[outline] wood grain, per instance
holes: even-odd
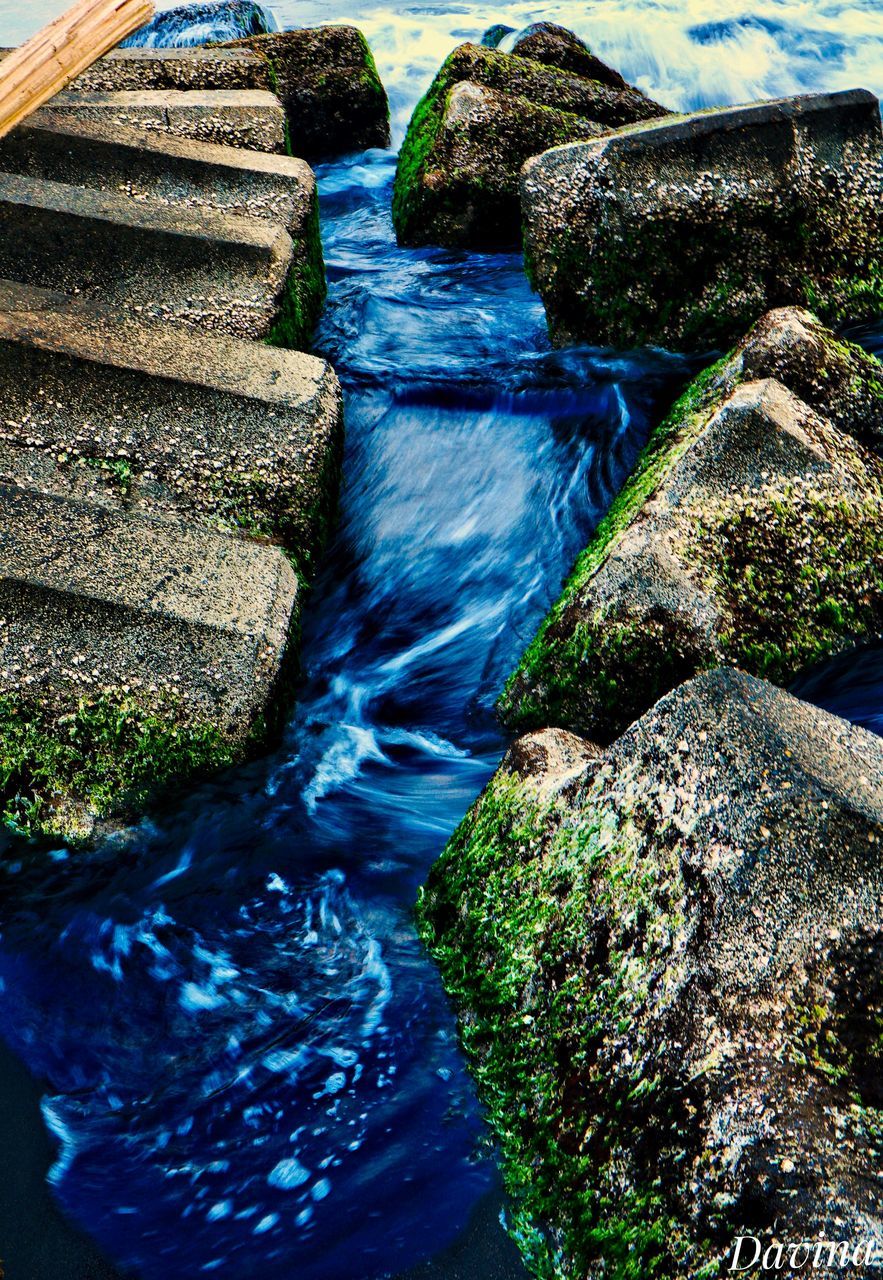
[[[0,69],[0,137],[61,90],[73,79],[133,32],[150,21],[154,13],[153,0],[78,0],[67,12],[49,24],[4,60]]]

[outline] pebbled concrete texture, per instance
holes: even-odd
[[[314,562],[335,506],[343,431],[342,394],[332,368],[316,357],[215,334],[198,334],[108,312],[76,299],[0,280],[0,397],[4,406],[0,431],[0,474],[26,474],[29,483],[62,494],[85,496],[113,506],[257,532],[281,541],[306,570]]]

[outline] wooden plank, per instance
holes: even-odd
[[[78,0],[67,12],[49,24],[3,61],[0,77],[0,138],[134,31],[149,22],[154,13],[153,0]]]

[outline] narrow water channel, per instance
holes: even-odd
[[[0,903],[0,1034],[46,1089],[42,1113],[56,1146],[49,1178],[55,1202],[121,1270],[149,1280],[182,1280],[213,1272],[272,1280],[363,1280],[396,1275],[452,1246],[499,1179],[436,974],[415,937],[411,915],[417,887],[504,751],[493,701],[582,546],[631,467],[654,418],[690,370],[683,359],[660,353],[552,352],[518,257],[397,250],[388,214],[395,155],[371,151],[319,170],[330,296],[316,345],[335,365],[346,393],[347,451],[339,526],[304,618],[305,688],[278,753],[218,780],[141,829],[135,844],[74,860],[62,848],[37,868],[6,849]],[[593,38],[592,14],[516,6],[488,11],[449,2],[438,7],[369,10],[359,15],[390,86],[398,132],[439,61],[460,39],[477,38],[488,23],[550,16]],[[790,55],[783,36],[743,17],[731,30],[692,38],[696,66],[705,67],[713,40],[773,44],[783,62],[716,89],[730,100],[860,79],[865,45],[842,37],[826,63],[809,58],[807,33]],[[708,100],[710,78],[648,63],[629,26],[634,17],[600,5],[597,24],[613,47],[598,49],[662,99],[684,107]],[[807,695],[879,728],[883,694],[881,662],[869,659],[817,680]],[[281,25],[350,18],[325,5],[277,5]],[[690,43],[688,15],[671,3],[671,48]],[[0,43],[22,36],[0,3]],[[790,27],[826,37],[827,10],[819,3],[816,27]]]

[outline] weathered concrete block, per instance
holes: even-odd
[[[209,209],[184,210],[59,183],[0,173],[0,276],[44,287],[58,287],[128,311],[252,338],[263,338],[275,332],[284,333],[295,310],[288,288],[296,253],[289,234],[276,223],[226,215]]]
[[[272,93],[254,90],[214,90],[208,91],[143,90],[102,93],[98,92],[70,91],[59,94],[30,119],[34,122],[61,125],[70,120],[96,123],[110,129],[137,129],[180,138],[279,154],[285,154],[285,117],[280,103]]]
[[[667,695],[602,756],[572,736],[545,732],[515,747],[434,868],[418,911],[422,932],[461,1015],[461,1037],[501,1146],[517,1237],[537,1274],[559,1277],[622,1275],[700,1278],[729,1274],[737,1236],[758,1236],[764,1249],[821,1239],[858,1245],[883,1236],[883,1195],[867,1174],[878,1162],[881,1088],[878,1062],[883,951],[883,740],[742,673],[717,670]],[[823,1249],[818,1275],[843,1274]],[[786,1247],[781,1275],[814,1268],[789,1265]],[[876,1267],[843,1265],[868,1280]]]
[[[69,85],[68,91],[101,92],[160,90],[190,91],[225,90],[254,90],[272,92],[273,88],[271,71],[266,61],[248,49],[162,48],[118,48],[97,61]],[[0,58],[6,57],[11,50],[0,50]]]
[[[604,127],[574,115],[462,81],[449,90],[421,180],[407,202],[407,244],[434,243],[454,246],[469,245],[478,248],[518,244],[520,237],[520,214],[518,202],[518,173],[525,160],[538,152],[569,140],[591,138],[604,132]]]
[[[285,109],[292,153],[311,161],[324,160],[343,153],[389,145],[389,104],[370,49],[363,34],[352,26],[332,25],[264,35],[229,43],[226,48],[247,49],[265,59],[271,68],[273,86]]]
[[[730,341],[771,305],[808,304],[827,321],[864,320],[883,311],[883,267],[879,248],[883,179],[879,104],[873,94],[857,90],[774,101],[693,115],[621,130],[605,139],[558,149],[530,161],[521,176],[527,270],[544,301],[553,339],[559,343],[582,340],[625,347],[651,342],[686,349]]]
[[[330,366],[314,357],[214,334],[198,334],[108,312],[78,300],[0,280],[0,398],[4,406],[0,431],[0,473],[61,494],[86,496],[110,505],[268,536],[286,545],[305,577],[310,574],[335,507],[343,431],[340,387]]]
[[[285,343],[294,347],[307,347],[325,298],[325,277],[315,177],[306,162],[287,157],[180,139],[141,130],[122,129],[105,120],[85,121],[70,118],[59,124],[24,123],[0,142],[0,171],[82,186],[152,204],[158,202],[173,209],[207,210],[279,222],[292,238],[294,253],[289,275]]]
[[[98,819],[141,807],[159,788],[245,756],[263,741],[284,674],[285,657],[297,602],[297,578],[280,549],[243,538],[133,515],[4,482],[0,487],[0,803],[4,822],[26,829],[86,835]]]
[[[575,568],[563,592],[508,685],[500,704],[505,720],[523,729],[553,723],[607,742],[671,688],[699,670],[726,662],[785,684],[821,657],[883,635],[883,465],[777,381],[741,382],[757,366],[764,333],[756,332],[734,355],[700,377],[653,436],[636,469]],[[865,396],[859,387],[854,398],[860,422]],[[840,423],[848,426],[845,401]]]
[[[502,227],[505,241],[518,241],[521,217],[518,196],[518,176],[525,159],[571,138],[603,134],[607,128],[664,114],[665,110],[632,88],[621,89],[569,74],[554,67],[467,43],[451,53],[413,114],[399,157],[393,199],[393,219],[400,244],[488,245]],[[467,94],[456,89],[466,82],[473,87]]]

